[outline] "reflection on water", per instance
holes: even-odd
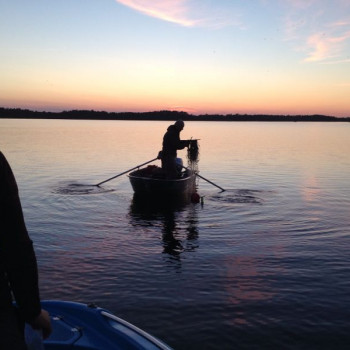
[[[161,224],[162,239],[163,247],[163,253],[168,255],[172,261],[176,261],[180,262],[181,254],[186,251],[194,251],[198,246],[198,230],[197,226],[198,220],[196,213],[196,204],[191,203],[188,199],[174,198],[152,198],[134,195],[130,208],[131,225],[135,226],[146,227],[152,226],[156,223]],[[185,217],[182,217],[182,221],[179,220],[179,213],[186,213]]]

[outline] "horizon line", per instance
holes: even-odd
[[[177,114],[182,114],[186,115],[190,117],[206,117],[210,118],[221,117],[232,117],[236,116],[241,117],[287,117],[291,118],[300,117],[318,117],[322,118],[343,119],[350,119],[350,116],[339,117],[332,115],[321,114],[317,113],[309,114],[276,114],[256,113],[252,114],[244,113],[228,113],[224,114],[220,113],[209,113],[193,114],[185,111],[173,110],[158,110],[138,112],[130,111],[125,111],[121,112],[98,110],[90,109],[76,109],[56,111],[36,110],[31,109],[27,108],[13,107],[4,107],[0,106],[0,111],[19,111],[38,114],[54,114],[77,113],[101,113],[109,115],[114,114],[133,114],[137,115],[146,114],[170,113]],[[0,118],[4,118],[1,115],[0,113]]]

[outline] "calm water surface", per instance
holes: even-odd
[[[146,203],[134,200],[131,187],[125,175],[105,184],[100,188],[92,185],[156,157],[168,122],[110,121],[0,120],[0,148],[10,161],[18,181],[26,222],[37,251],[42,298],[94,302],[159,337],[176,349],[348,349],[350,345],[350,228],[350,123],[241,123],[187,122],[181,137],[200,139],[200,174],[226,189],[223,193],[202,179],[198,181],[198,192],[205,199],[203,204],[176,204],[155,202],[149,198]],[[180,156],[185,159],[185,152],[180,150]]]

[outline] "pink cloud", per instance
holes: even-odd
[[[337,0],[333,1],[327,0],[284,0],[286,1],[279,0],[286,12],[284,21],[286,40],[293,43],[296,50],[305,53],[304,62],[323,62],[331,61],[335,62],[335,60],[344,62],[348,57],[347,53],[349,46],[350,33],[349,29],[350,23],[349,12],[350,4],[348,0]]]
[[[325,60],[331,58],[338,57],[343,50],[345,43],[350,37],[350,31],[338,36],[328,36],[323,33],[314,34],[309,37],[307,41],[307,48],[310,52],[308,56],[305,60],[307,62],[316,61],[320,61]]]
[[[330,42],[325,38],[324,38],[322,34],[314,34],[308,38],[307,43],[308,50],[312,51],[311,52],[305,60],[306,62],[323,60],[324,59],[330,56],[330,55],[332,51],[332,46]]]
[[[339,21],[332,23],[332,26],[336,27],[349,26],[350,26],[350,20],[339,20]]]
[[[183,26],[189,27],[200,26],[218,28],[225,26],[237,25],[241,25],[239,19],[239,15],[232,13],[228,13],[223,5],[219,3],[213,4],[211,6],[207,3],[195,0],[115,0],[119,3],[129,7],[146,15]]]
[[[140,12],[149,16],[161,19],[167,21],[179,24],[185,26],[194,26],[196,22],[192,20],[188,17],[189,8],[188,8],[186,0],[151,0],[153,1],[145,0],[116,0],[117,2],[129,7]]]

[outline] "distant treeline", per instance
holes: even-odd
[[[88,110],[76,110],[57,112],[44,112],[15,108],[0,108],[0,118],[23,119],[64,119],[87,120],[168,120],[172,121],[180,119],[187,121],[278,121],[311,122],[315,121],[328,122],[339,122],[350,121],[350,117],[344,118],[338,118],[333,116],[317,115],[271,115],[257,114],[253,115],[241,114],[227,114],[225,115],[215,114],[193,115],[186,112],[176,111],[170,111],[138,112],[111,112]]]

